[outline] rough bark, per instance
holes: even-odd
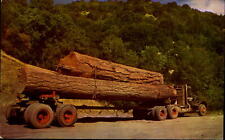
[[[101,80],[88,78],[71,76],[65,75],[59,73],[34,66],[23,63],[14,58],[4,54],[4,57],[1,57],[1,64],[7,64],[3,70],[2,68],[1,75],[5,73],[4,77],[8,78],[3,80],[8,82],[8,87],[20,87],[14,94],[20,93],[22,92],[31,97],[45,93],[49,93],[55,91],[59,94],[61,98],[76,99],[89,99],[112,100],[119,100],[142,101],[148,101],[152,99],[161,99],[176,96],[176,91],[173,87],[166,85],[156,85],[142,84],[128,83],[112,81]],[[2,89],[6,88],[5,84],[1,83]]]
[[[61,59],[58,65],[58,69],[60,73],[68,75],[75,76],[90,78],[94,78],[98,79],[116,81],[133,83],[146,84],[163,84],[163,75],[157,72],[154,72],[136,68],[115,63],[100,59],[86,55],[80,54],[76,52],[71,52],[70,54]]]
[[[88,78],[79,77],[63,75],[56,72],[44,69],[30,65],[26,65],[25,69],[27,82],[26,83],[25,93],[32,94],[44,92],[49,91],[55,91],[60,94],[60,97],[65,98],[77,98],[92,99],[115,100],[124,100],[141,101],[155,99],[161,99],[170,97],[174,97],[176,95],[176,91],[173,87],[166,85],[146,85],[142,84],[128,83],[112,81],[100,80]]]

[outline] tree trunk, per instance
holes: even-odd
[[[12,92],[13,94],[22,93],[22,92],[31,97],[38,96],[43,93],[49,93],[55,91],[59,94],[61,98],[76,99],[92,99],[109,100],[142,101],[148,101],[154,99],[162,99],[176,96],[176,91],[173,87],[166,85],[156,85],[142,84],[128,83],[112,81],[101,80],[88,78],[78,77],[63,75],[59,73],[41,68],[23,63],[14,58],[9,56],[5,54],[1,51],[1,64],[4,64],[4,69],[1,69],[1,78],[3,78],[1,84],[1,91],[2,93],[6,87],[8,91],[11,87],[14,92]],[[15,89],[14,87],[18,87],[19,85],[19,89]]]
[[[145,70],[119,64],[115,63],[89,56],[77,53],[78,52],[71,52],[70,54],[65,57],[61,59],[58,65],[58,69],[60,73],[67,75],[82,77],[90,78],[94,78],[98,79],[115,81],[132,83],[145,84],[163,84],[163,75],[159,73]]]
[[[29,95],[33,95],[47,92],[51,91],[55,91],[59,94],[61,98],[79,98],[88,99],[111,100],[122,100],[139,101],[143,101],[155,99],[162,99],[176,96],[176,91],[173,87],[166,85],[146,85],[142,84],[128,83],[112,81],[100,80],[88,78],[69,76],[60,74],[56,72],[44,69],[30,65],[25,65],[26,79],[26,85],[25,92]]]

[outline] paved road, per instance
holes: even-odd
[[[87,118],[79,119],[77,123],[73,127],[61,128],[63,127],[51,126],[50,128],[40,129],[34,129],[30,128],[25,125],[10,125],[4,122],[0,124],[0,129],[1,131],[0,136],[4,138],[77,138],[94,139],[127,138],[131,139],[150,138],[177,138],[181,139],[188,138],[195,139],[193,138],[200,139],[206,138],[213,139],[223,139],[223,115],[218,115],[216,116],[208,116],[200,117],[196,116],[192,117],[181,117],[174,120],[157,121],[147,120],[134,120],[128,117],[126,118],[108,118],[104,117],[100,118]]]

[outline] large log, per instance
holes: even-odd
[[[136,68],[115,63],[100,59],[86,55],[80,54],[76,52],[71,52],[70,54],[61,59],[60,60],[58,66],[58,70],[63,74],[74,76],[84,77],[89,78],[93,78],[107,80],[125,82],[133,83],[146,84],[163,84],[164,80],[163,79],[163,75],[157,72],[154,72]]]
[[[100,80],[88,78],[69,76],[60,74],[56,72],[44,69],[29,65],[26,65],[25,69],[27,82],[26,85],[25,92],[32,94],[49,91],[55,91],[60,94],[60,97],[65,98],[79,98],[88,99],[111,100],[121,100],[142,101],[156,99],[162,99],[176,96],[176,91],[173,87],[166,85],[145,85],[132,83],[128,83],[112,81]]]
[[[61,98],[74,99],[89,99],[110,100],[114,100],[137,101],[147,101],[155,99],[162,99],[176,96],[176,90],[172,86],[166,85],[156,85],[140,84],[119,82],[113,81],[101,80],[89,78],[70,76],[61,74],[57,72],[48,70],[27,64],[22,63],[19,70],[15,69],[19,74],[10,77],[8,72],[9,77],[8,81],[16,79],[20,85],[23,90],[23,93],[31,97],[36,95],[38,96],[43,93],[49,93],[55,90],[57,94],[58,93]],[[4,59],[0,61],[8,61],[8,59]],[[13,65],[9,68],[13,69]],[[12,62],[17,63],[17,60]]]

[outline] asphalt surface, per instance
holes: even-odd
[[[4,138],[30,138],[34,139],[45,138],[70,138],[77,139],[75,138],[84,139],[114,139],[118,138],[135,139],[140,139],[145,138],[149,139],[153,138],[174,139],[223,139],[223,115],[212,115],[208,116],[202,116],[204,117],[196,116],[180,117],[176,119],[170,120],[161,121],[145,120],[135,120],[131,117],[111,117],[107,116],[103,117],[88,117],[79,119],[77,123],[75,123],[74,127],[59,127],[52,125],[51,127],[42,129],[34,129],[24,124],[17,124],[11,125],[3,121],[0,124],[0,136]]]

